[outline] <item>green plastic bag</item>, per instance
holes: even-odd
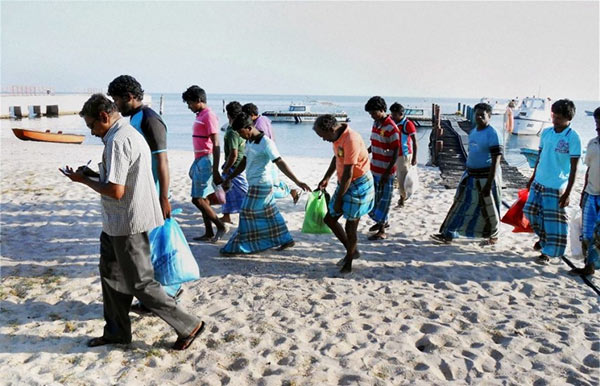
[[[324,191],[314,191],[308,197],[305,209],[305,215],[302,230],[303,233],[322,234],[331,233],[331,229],[325,224],[323,220],[328,210],[329,195]]]

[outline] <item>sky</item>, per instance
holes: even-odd
[[[1,83],[3,87],[14,85],[51,87],[58,91],[105,90],[112,79],[121,74],[134,75],[147,92],[181,92],[196,83],[210,93],[327,95],[391,95],[411,97],[472,97],[509,98],[540,94],[555,99],[566,97],[576,100],[600,100],[600,50],[599,1],[507,2],[494,1],[330,2],[182,2],[21,1],[1,1]]]

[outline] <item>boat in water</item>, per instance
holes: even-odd
[[[55,143],[80,144],[85,140],[85,135],[72,134],[66,133],[59,131],[55,133],[50,132],[50,130],[42,131],[31,130],[19,128],[13,128],[12,130],[16,137],[22,140],[27,141],[52,142]]]
[[[418,127],[422,127],[426,126],[431,127],[432,125],[432,113],[431,108],[413,107],[406,107],[404,111],[404,116],[410,120]]]
[[[508,105],[508,101],[507,103],[500,103],[499,101],[495,101],[493,104],[490,98],[485,97],[480,99],[481,104],[482,103],[486,103],[492,107],[492,115],[503,115],[505,112]]]
[[[338,122],[351,122],[346,112],[342,111],[330,112],[316,112],[312,111],[309,105],[302,103],[291,103],[288,110],[270,111],[264,111],[261,115],[268,117],[274,123],[313,123],[320,115],[331,114],[336,118]]]
[[[519,135],[539,135],[542,129],[546,127],[552,126],[551,115],[551,103],[550,99],[531,97],[525,97],[520,106],[516,111],[514,115],[514,126],[512,134]]]

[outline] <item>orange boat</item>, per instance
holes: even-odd
[[[16,137],[24,141],[31,140],[29,141],[52,142],[57,143],[80,144],[84,141],[85,136],[83,135],[63,133],[59,130],[57,133],[53,133],[48,130],[44,132],[40,131],[30,130],[17,128],[13,128],[12,130]]]

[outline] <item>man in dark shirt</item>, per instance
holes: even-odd
[[[108,93],[113,99],[122,115],[130,117],[130,124],[136,128],[144,137],[150,148],[152,155],[152,170],[154,179],[159,195],[160,204],[163,216],[165,219],[170,217],[171,207],[169,201],[169,172],[167,152],[167,129],[165,124],[160,115],[149,107],[142,103],[144,92],[139,82],[131,76],[127,75],[121,75],[114,79],[108,86]]]
[[[170,218],[171,208],[169,201],[169,170],[167,152],[167,128],[160,115],[142,102],[144,93],[140,83],[133,77],[128,75],[121,75],[114,79],[108,86],[108,94],[114,101],[120,113],[126,117],[130,117],[130,124],[143,135],[151,151],[152,171],[154,181],[159,197],[159,201],[163,218]],[[177,299],[181,292],[181,284],[163,287],[167,293]],[[141,314],[146,314],[150,311],[140,303],[132,305],[132,311]]]

